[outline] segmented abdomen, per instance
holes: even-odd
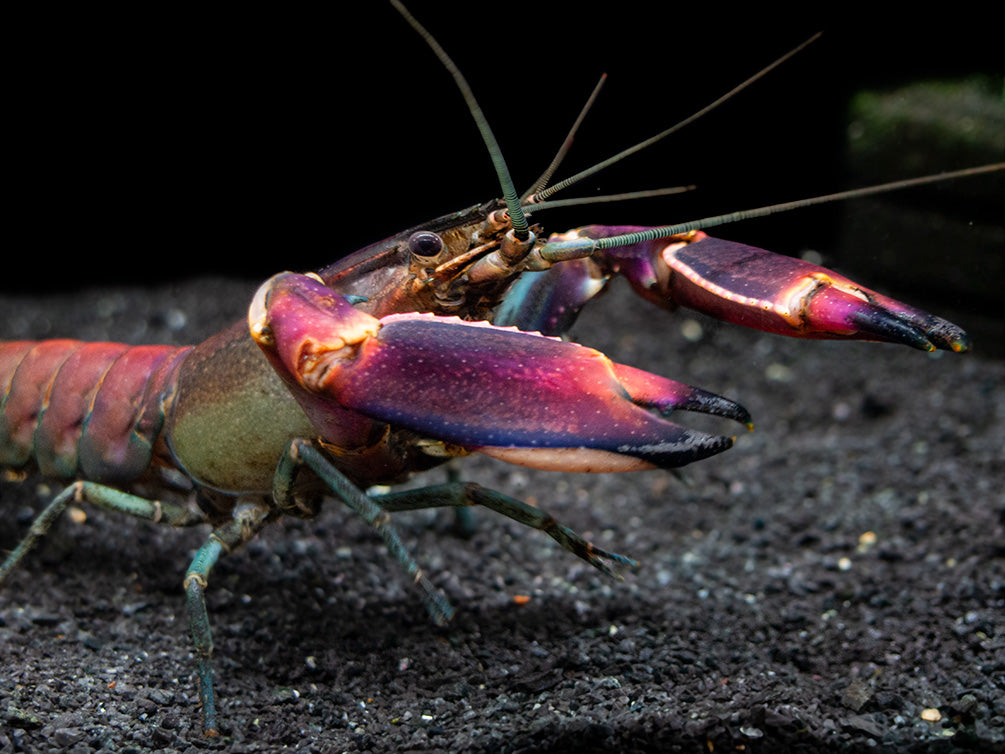
[[[153,447],[164,421],[163,398],[170,391],[178,366],[190,347],[154,346],[130,346],[113,343],[88,343],[71,340],[0,342],[0,466],[22,467],[34,458],[42,474],[65,478],[79,475],[95,481],[124,482],[137,478],[149,466]]]

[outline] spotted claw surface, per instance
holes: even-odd
[[[707,435],[666,420],[666,416],[676,409],[719,415],[750,426],[750,416],[744,408],[726,398],[614,362],[596,350],[533,333],[432,315],[402,314],[377,319],[356,310],[343,298],[312,278],[285,272],[264,283],[248,315],[253,335],[289,383],[310,396],[300,402],[311,411],[349,411],[470,450],[534,468],[603,472],[678,467],[720,452],[732,446],[732,437]]]

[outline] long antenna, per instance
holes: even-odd
[[[548,188],[541,191],[532,197],[532,201],[541,201],[633,154],[649,147],[693,122],[714,109],[773,70],[798,53],[822,35],[818,32],[743,82],[690,116],[658,134],[634,145]]]
[[[545,171],[523,195],[521,198],[524,202],[528,197],[541,191],[548,185],[554,173],[558,168],[572,146],[576,134],[589,111],[592,107],[606,80],[608,74],[604,73],[600,78],[575,121],[558,151]]]
[[[568,241],[546,243],[540,250],[542,258],[549,262],[553,262],[589,256],[594,250],[620,247],[731,223],[825,203],[861,197],[958,178],[978,175],[1005,170],[1005,162],[886,183],[869,187],[849,190],[820,196],[719,215],[678,224],[657,227],[638,232],[597,239],[586,238]]]
[[[526,241],[530,235],[528,223],[499,145],[470,87],[460,70],[432,35],[416,20],[399,0],[391,0],[392,5],[424,40],[454,79],[482,136],[494,165],[516,238],[521,241]]]

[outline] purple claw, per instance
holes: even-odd
[[[780,255],[757,248],[701,235],[692,243],[678,243],[661,249],[662,260],[674,271],[670,295],[676,303],[703,311],[725,320],[771,332],[808,338],[878,340],[899,343],[924,350],[944,349],[959,352],[969,350],[969,341],[965,332],[954,324],[878,293],[830,270],[795,258]]]
[[[514,284],[511,298],[499,311],[496,321],[529,329],[540,328],[552,335],[566,331],[585,302],[598,293],[612,275],[623,275],[640,296],[664,308],[687,307],[731,323],[778,334],[817,339],[858,339],[894,342],[925,350],[941,349],[962,352],[969,349],[969,339],[962,329],[947,321],[873,291],[823,267],[758,248],[710,237],[701,231],[592,252],[592,257],[557,263],[552,269]],[[551,238],[555,242],[572,243],[583,238],[598,239],[649,229],[635,226],[588,226]]]
[[[599,351],[540,335],[449,318],[417,314],[394,315],[378,320],[353,309],[342,297],[305,276],[285,274],[268,281],[257,294],[249,316],[256,339],[286,377],[314,396],[323,396],[334,412],[347,410],[448,443],[524,465],[571,471],[623,471],[654,467],[673,468],[720,452],[732,446],[732,438],[704,434],[673,424],[649,409],[665,415],[676,408],[720,415],[750,425],[746,409],[724,398],[611,361]]]

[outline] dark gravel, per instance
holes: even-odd
[[[224,738],[203,740],[180,581],[202,533],[172,531],[90,510],[83,525],[65,518],[0,594],[0,751],[196,750],[411,751],[817,751],[877,747],[885,751],[998,750],[1005,744],[1005,463],[1005,365],[974,355],[937,357],[877,344],[798,342],[701,321],[706,335],[695,343],[682,338],[677,320],[655,316],[624,290],[616,290],[581,319],[576,334],[625,362],[690,381],[744,401],[758,426],[726,454],[686,469],[684,482],[659,472],[604,476],[544,474],[475,459],[460,466],[464,476],[538,503],[605,546],[637,557],[642,569],[615,584],[559,549],[547,537],[484,513],[471,540],[456,539],[445,511],[395,516],[403,536],[459,610],[445,630],[429,625],[419,599],[366,527],[334,503],[315,522],[286,521],[216,567],[209,592]],[[144,340],[195,339],[238,311],[251,286],[217,278],[160,288],[104,291],[36,300],[5,298],[0,313],[9,328]],[[50,490],[35,478],[1,486],[0,547],[12,547]]]

